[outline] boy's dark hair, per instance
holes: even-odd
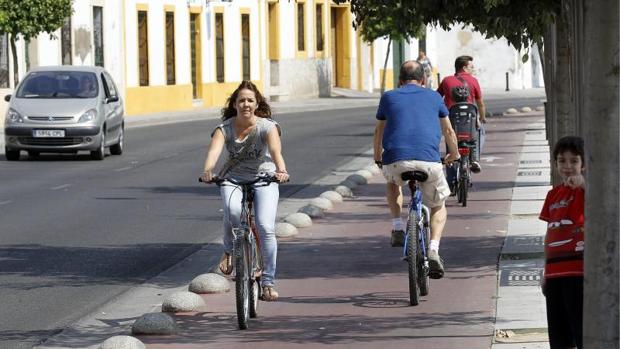
[[[404,62],[400,67],[399,80],[404,82],[407,81],[412,81],[414,80],[420,82],[424,79],[424,75],[425,77],[423,66],[419,63],[413,60],[409,60]]]
[[[463,68],[467,66],[470,61],[473,61],[473,56],[463,55],[458,57],[457,57],[454,64],[456,73],[460,72]]]
[[[565,136],[557,141],[553,150],[553,160],[556,161],[559,154],[569,151],[574,154],[579,156],[582,161],[582,165],[585,161],[584,148],[584,142],[582,138],[577,136]]]

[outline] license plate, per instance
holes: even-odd
[[[33,137],[42,138],[61,138],[65,137],[65,130],[33,130]]]

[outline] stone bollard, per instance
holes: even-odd
[[[310,216],[304,213],[298,212],[289,215],[285,217],[283,221],[287,223],[291,224],[297,228],[301,228],[308,227],[312,225],[312,221]]]
[[[545,110],[544,106],[539,106],[534,109],[537,111],[543,111]]]
[[[162,304],[162,312],[188,312],[195,311],[202,307],[206,305],[202,297],[194,293],[186,291],[182,291],[180,292],[176,292],[167,297]]]
[[[365,178],[367,184],[367,180],[368,180],[373,177],[373,173],[367,170],[363,169],[355,172],[354,175],[359,175]]]
[[[353,195],[353,193],[349,186],[339,185],[334,188],[334,191],[338,193],[343,197],[352,197]]]
[[[279,222],[281,223],[277,223],[275,228],[276,230],[275,235],[276,233],[276,237],[281,238],[289,237],[294,236],[298,234],[298,232],[297,228],[293,225],[289,223],[285,222]]]
[[[518,112],[519,111],[515,108],[510,108],[506,110],[506,114],[517,114]]]
[[[178,331],[178,327],[174,319],[169,315],[165,313],[148,313],[143,315],[134,322],[131,330],[133,335],[170,335],[174,334]]]
[[[340,186],[345,186],[352,190],[356,188],[358,185],[358,183],[352,180],[347,178],[348,179],[343,180],[340,184]]]
[[[527,113],[532,111],[532,109],[531,108],[526,106],[527,107],[522,107],[521,110],[522,112]]]
[[[338,192],[334,191],[326,191],[321,194],[320,195],[319,197],[327,199],[333,203],[339,203],[343,201],[343,197]]]
[[[323,210],[316,206],[307,204],[297,211],[308,215],[309,217],[314,218],[320,218],[324,217],[324,213]]]
[[[113,336],[104,341],[97,349],[146,349],[146,347],[141,341],[134,337],[130,336]]]
[[[376,175],[381,174],[382,170],[376,165],[374,164],[368,165],[365,169],[370,172],[374,175]]]
[[[355,183],[359,185],[364,185],[368,183],[367,178],[359,174],[355,173],[356,174],[349,175],[346,179],[346,180],[350,180]]]
[[[208,273],[199,275],[192,280],[188,288],[189,292],[200,294],[204,294],[225,293],[230,291],[230,285],[228,279],[218,274],[214,273]]]
[[[331,201],[328,199],[322,197],[318,197],[313,199],[308,203],[311,205],[316,206],[321,209],[324,210],[329,210],[333,209],[333,205]]]

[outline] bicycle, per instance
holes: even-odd
[[[418,183],[428,180],[428,174],[422,171],[415,171],[409,171],[401,173],[401,178],[408,183],[411,193],[411,199],[408,211],[408,216],[403,255],[403,260],[407,261],[408,267],[410,305],[415,306],[419,304],[420,296],[426,296],[429,292],[429,267],[428,252],[430,237],[429,210],[426,206],[422,204],[422,194]]]
[[[468,189],[472,186],[471,179],[470,160],[471,149],[475,145],[471,144],[473,136],[476,131],[477,106],[469,103],[457,103],[450,108],[449,116],[453,127],[456,133],[458,150],[461,157],[458,161],[458,166],[453,165],[446,171],[456,171],[456,173],[448,174],[450,187],[453,188],[456,194],[458,203],[461,203],[463,207],[467,206]]]
[[[235,293],[237,317],[239,329],[248,329],[249,318],[258,317],[258,300],[262,297],[261,293],[260,280],[263,268],[259,233],[254,224],[253,211],[254,188],[258,186],[265,186],[278,181],[274,176],[266,175],[259,175],[256,179],[249,181],[239,181],[229,178],[215,178],[210,182],[219,186],[226,185],[238,186],[242,192],[240,225],[233,229],[233,262],[235,273]]]

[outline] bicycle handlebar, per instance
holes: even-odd
[[[257,176],[254,180],[248,181],[240,181],[230,178],[224,178],[214,177],[210,182],[204,182],[200,176],[197,180],[202,183],[212,183],[218,185],[218,186],[225,182],[229,182],[232,184],[242,186],[255,184],[261,182],[265,185],[272,183],[279,183],[279,181],[276,177],[272,175],[265,174]]]

